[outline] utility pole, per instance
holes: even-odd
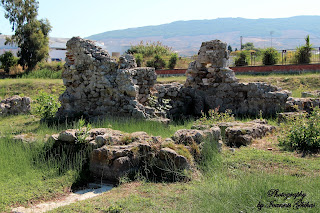
[[[240,36],[240,43],[241,47],[240,45],[240,49],[242,52],[243,45],[242,44],[243,36]]]
[[[272,47],[272,35],[274,32],[275,31],[270,31],[271,41],[271,49]]]

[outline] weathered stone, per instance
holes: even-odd
[[[76,138],[76,134],[77,130],[71,129],[67,130],[66,130],[59,133],[58,139],[59,141],[68,142],[74,143],[75,142],[77,137]]]
[[[61,106],[56,116],[65,117],[71,117],[78,113],[81,113],[88,116],[102,116],[107,115],[128,116],[144,118],[148,118],[155,117],[155,113],[145,108],[150,96],[150,90],[154,84],[154,80],[156,80],[156,74],[153,68],[137,68],[133,55],[125,55],[120,58],[119,65],[115,60],[111,58],[107,51],[96,46],[93,41],[82,39],[78,37],[74,37],[67,42],[68,55],[66,59],[65,69],[62,75],[66,91],[60,97]],[[141,94],[143,96],[138,98]]]
[[[182,155],[178,155],[175,151],[169,148],[162,148],[159,153],[159,158],[164,161],[166,162],[166,167],[170,166],[177,170],[182,170],[187,168],[190,167],[190,166],[187,159],[183,156]]]
[[[203,143],[204,136],[204,132],[200,130],[190,129],[182,129],[177,131],[176,131],[172,138],[176,143],[188,145],[193,143],[194,142],[198,143],[199,145],[202,141]]]
[[[30,109],[31,98],[27,97],[22,97],[15,95],[15,96],[5,99],[0,102],[0,115],[9,115],[24,114],[29,113],[31,108]]]
[[[235,146],[237,147],[250,145],[251,144],[253,139],[257,138],[261,138],[267,134],[269,132],[273,132],[275,129],[275,127],[267,124],[263,121],[256,120],[251,122],[243,123],[230,123],[231,126],[226,128],[225,131],[226,144],[229,146]]]

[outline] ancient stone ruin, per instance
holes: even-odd
[[[63,80],[66,90],[60,97],[61,107],[58,112],[57,116],[68,117],[72,117],[77,115],[96,116],[102,115],[129,116],[144,118],[154,117],[154,110],[144,105],[150,97],[150,90],[156,82],[156,76],[154,68],[137,68],[134,58],[130,55],[121,57],[119,65],[115,60],[111,58],[108,52],[97,46],[91,41],[82,39],[77,36],[67,42],[67,49],[65,69],[63,73]]]
[[[228,109],[235,114],[257,115],[261,113],[265,115],[274,114],[284,110],[289,93],[278,88],[264,83],[239,83],[234,73],[228,66],[228,57],[227,44],[218,40],[214,40],[202,43],[198,55],[197,60],[191,63],[186,73],[187,79],[184,86],[176,83],[170,84],[155,84],[157,77],[154,68],[138,68],[132,55],[121,56],[118,64],[106,51],[95,45],[92,41],[75,37],[67,42],[67,55],[63,79],[66,89],[60,99],[62,105],[57,116],[69,117],[81,114],[89,116],[109,115],[122,116],[130,116],[144,118],[151,118],[159,116],[166,116],[170,118],[185,116],[199,116],[211,109],[218,109],[223,112]],[[163,104],[163,100],[168,99],[167,108],[161,112],[157,111],[156,106],[149,103],[152,97],[157,97],[157,104]]]
[[[190,63],[188,70],[186,71],[187,79],[185,84],[185,88],[189,88],[188,94],[192,99],[197,100],[192,102],[194,114],[198,114],[202,111],[205,112],[209,109],[219,108],[220,111],[231,110],[235,114],[257,115],[261,112],[265,115],[275,114],[275,113],[283,110],[287,99],[289,95],[289,91],[283,91],[279,88],[263,83],[238,83],[234,73],[228,66],[228,61],[229,55],[227,49],[227,44],[222,42],[219,39],[207,42],[203,42],[199,51],[197,60]]]
[[[31,106],[30,108],[31,98],[27,97],[22,97],[15,95],[15,96],[5,99],[0,102],[0,115],[6,116],[7,115],[25,114],[30,112]]]

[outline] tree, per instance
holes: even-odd
[[[17,64],[17,58],[12,54],[13,53],[8,51],[6,52],[0,56],[1,67],[5,70],[5,72],[9,73],[10,69],[10,67],[11,67]]]
[[[231,46],[232,45],[228,45],[228,48],[229,52],[232,52],[233,50]]]
[[[311,59],[310,61],[311,56],[312,44],[310,44],[310,39],[308,34],[306,38],[305,37],[306,44],[304,46],[297,48],[296,54],[295,55],[295,59],[297,63],[302,64],[306,64],[310,63]]]
[[[177,63],[178,57],[179,56],[175,53],[171,54],[169,61],[168,67],[171,69],[174,69]]]
[[[264,65],[273,65],[277,63],[279,58],[279,53],[277,52],[275,48],[266,48],[263,52],[263,58],[262,60]]]
[[[38,14],[38,8],[39,2],[35,0],[1,0],[2,5],[6,11],[5,16],[8,19],[12,26],[12,30],[16,33],[11,37],[6,39],[6,44],[16,44],[21,49],[18,51],[18,55],[20,58],[19,62],[24,68],[27,67],[27,71],[33,70],[37,63],[49,56],[49,32],[51,31],[51,27],[48,20],[37,20],[36,18]]]
[[[246,51],[241,51],[238,55],[236,59],[235,60],[235,65],[238,66],[247,66],[248,64],[247,56]]]

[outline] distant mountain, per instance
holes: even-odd
[[[231,18],[221,18],[210,20],[177,21],[172,23],[155,26],[150,26],[111,31],[89,36],[88,39],[104,42],[109,52],[117,51],[122,52],[127,49],[132,45],[142,41],[160,41],[164,44],[172,47],[182,55],[191,55],[197,53],[202,41],[219,39],[230,44],[233,48],[237,47],[239,50],[240,44],[240,36],[243,36],[243,43],[249,42],[253,42],[255,46],[263,48],[271,46],[271,41],[273,46],[279,49],[293,49],[300,45],[304,45],[304,38],[310,34],[311,42],[314,46],[320,46],[320,16],[295,16],[297,17],[267,19],[263,18],[259,19]]]

